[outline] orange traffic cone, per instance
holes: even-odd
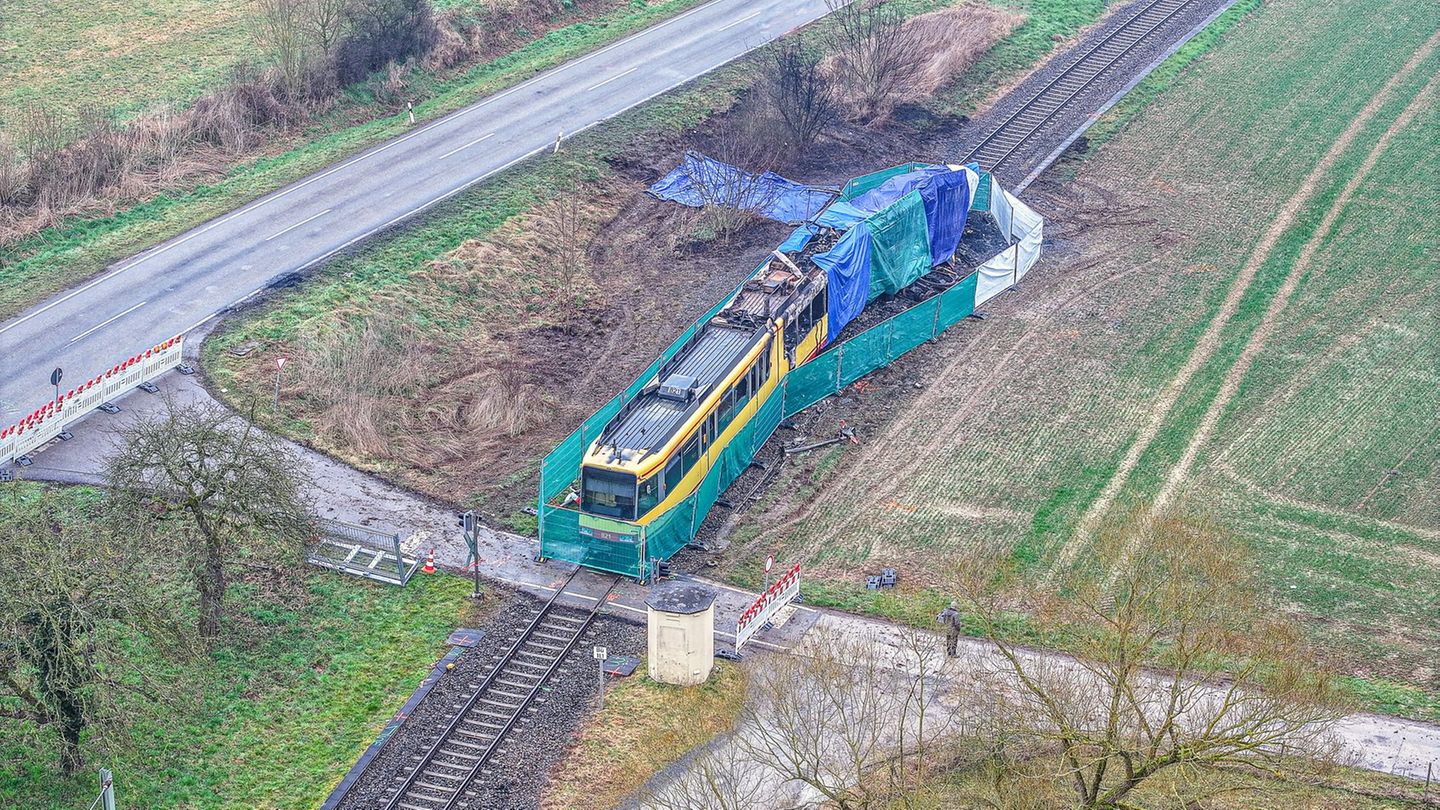
[[[432,548],[429,553],[426,561],[422,569],[422,572],[428,574],[433,574],[437,572],[434,562],[434,549]]]

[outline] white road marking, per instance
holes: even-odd
[[[285,234],[331,212],[334,209],[325,209],[325,210],[286,228],[267,237],[263,241],[267,242]]]
[[[586,92],[592,91],[611,82],[621,79],[638,70],[639,65],[628,70],[597,83],[586,88]]]
[[[94,332],[145,305],[147,301],[143,301],[126,310],[71,338],[70,342],[72,343]]]
[[[495,133],[493,132],[480,137],[441,155],[437,160],[442,160],[450,156],[492,137]]]
[[[717,29],[717,33],[723,31],[759,16],[761,12],[758,10],[744,17],[735,20]]]

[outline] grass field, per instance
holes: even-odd
[[[259,58],[251,34],[251,4],[219,0],[41,0],[20,11],[19,4],[10,4],[10,13],[0,14],[0,111],[34,103],[72,113],[85,104],[96,104],[123,114],[161,102],[187,103],[223,81],[234,65]],[[0,115],[0,133],[7,129]]]
[[[51,732],[4,720],[0,725],[0,807],[40,810],[71,810],[88,806],[96,791],[95,768],[108,767],[114,774],[120,806],[135,808],[291,808],[305,810],[318,806],[442,654],[447,633],[474,620],[467,581],[457,577],[418,577],[402,590],[332,573],[306,572],[298,593],[280,600],[243,583],[236,585],[224,640],[214,652],[187,660],[163,659],[137,650],[132,673],[160,674],[175,687],[150,702],[127,696],[119,699],[125,722],[116,733],[84,741],[87,771],[76,779],[59,776]]]
[[[1377,706],[1439,719],[1440,545],[1436,313],[1440,295],[1434,244],[1437,165],[1424,128],[1440,58],[1433,51],[1406,68],[1434,32],[1433,17],[1405,3],[1382,0],[1328,7],[1278,0],[1243,20],[1063,182],[1030,195],[1049,217],[1050,258],[1023,287],[989,306],[993,319],[959,326],[939,344],[877,376],[876,407],[916,379],[925,384],[884,426],[823,474],[798,469],[820,483],[813,499],[778,498],[736,535],[744,550],[776,546],[812,565],[820,595],[904,614],[908,608],[860,592],[864,573],[895,564],[916,594],[940,582],[939,569],[982,553],[1010,554],[1041,581],[1060,566],[1083,564],[1090,531],[1160,499],[1213,512],[1253,547],[1278,608],[1297,614],[1350,668]]]

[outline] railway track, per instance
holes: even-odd
[[[977,162],[992,173],[1011,158],[1039,132],[1069,106],[1073,100],[1092,85],[1148,38],[1150,34],[1165,25],[1196,0],[1150,0],[1115,29],[1085,50],[1060,73],[1035,93],[973,148],[961,163]]]
[[[559,600],[583,569],[577,567],[543,605],[539,606],[527,626],[502,656],[490,665],[480,683],[457,709],[448,725],[438,733],[424,755],[417,755],[412,769],[396,783],[383,807],[387,810],[445,810],[479,807],[478,793],[471,785],[526,713],[537,696],[589,628],[620,578],[614,577],[587,614],[558,606]]]

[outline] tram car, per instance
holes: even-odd
[[[902,296],[918,302],[957,290],[966,298],[942,319],[937,305],[930,329],[943,328],[1019,280],[1039,256],[1042,220],[977,167],[908,164],[851,181],[843,192],[802,223],[620,408],[586,444],[572,436],[580,468],[553,468],[568,483],[559,490],[546,488],[542,466],[541,554],[644,578],[647,565],[678,549],[672,510],[698,494],[712,471],[721,471],[720,488],[753,453],[752,423],[763,441],[784,409],[764,408],[772,397],[795,395],[786,375],[852,336],[868,319],[860,317],[870,303],[883,296]],[[692,514],[687,530],[692,536],[700,514]],[[648,539],[666,537],[658,548],[648,547]],[[871,357],[876,368],[889,360]]]
[[[601,539],[619,539],[637,534],[643,526],[694,492],[718,455],[776,391],[780,380],[793,368],[817,354],[827,343],[827,273],[815,264],[804,270],[787,254],[775,251],[736,292],[726,306],[706,324],[606,426],[585,452],[581,467],[579,524],[582,534]]]

